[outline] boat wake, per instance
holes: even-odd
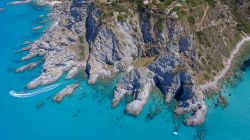
[[[27,92],[17,92],[13,90],[10,91],[9,94],[14,97],[23,98],[25,98],[35,96],[45,92],[47,92],[56,88],[61,85],[60,82],[59,84],[55,84],[51,85],[35,90]]]

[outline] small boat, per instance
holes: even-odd
[[[13,90],[12,89],[9,93],[10,95],[14,95],[16,92]]]
[[[62,84],[63,83],[58,83],[60,84],[55,84],[40,88],[41,89],[37,89],[30,91],[24,92],[20,91],[22,92],[17,92],[13,90],[10,91],[9,94],[14,97],[23,98],[25,98],[35,96],[41,94],[45,92],[47,92],[56,88]]]
[[[179,134],[175,131],[173,131],[172,134],[176,136]]]
[[[6,10],[4,8],[0,8],[0,12]]]

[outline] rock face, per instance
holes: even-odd
[[[162,55],[161,55],[158,57],[156,61],[149,65],[148,66],[149,70],[150,70],[156,75],[154,76],[155,82],[156,84],[163,93],[165,95],[166,95],[167,100],[169,100],[168,103],[171,100],[175,93],[180,83],[179,76],[172,71],[176,68],[176,67],[180,65],[180,60],[175,54],[171,53],[168,54]]]
[[[117,105],[122,98],[126,95],[134,95],[134,101],[128,104],[125,110],[129,113],[133,115],[138,115],[147,101],[151,91],[155,86],[159,88],[166,97],[166,102],[168,103],[174,98],[178,103],[178,107],[176,110],[176,114],[182,114],[188,112],[194,112],[194,115],[186,119],[186,125],[198,125],[204,123],[207,107],[204,103],[202,94],[198,92],[195,88],[189,72],[182,69],[181,68],[183,62],[173,53],[167,53],[161,55],[151,64],[144,68],[134,69],[129,72],[124,78],[119,81],[114,91],[114,98],[112,102],[113,107]]]
[[[79,68],[77,67],[72,67],[70,71],[68,73],[65,79],[67,80],[71,79],[78,74],[79,70]]]
[[[127,105],[126,110],[129,113],[133,115],[137,115],[142,111],[143,107],[146,103],[149,97],[151,91],[155,84],[154,83],[153,76],[151,72],[146,68],[137,68],[139,69],[134,69],[129,72],[122,80],[120,80],[114,92],[114,98],[112,102],[112,105],[114,108],[125,95],[133,95],[134,97],[134,101],[133,101]]]
[[[55,96],[53,99],[54,103],[55,102],[59,103],[65,98],[63,97],[70,96],[73,94],[74,90],[80,86],[79,84],[71,84],[73,85],[69,85],[67,86],[57,94]]]
[[[102,77],[107,77],[111,76],[112,73],[115,73],[119,71],[125,71],[128,67],[128,66],[132,64],[133,60],[137,58],[138,56],[138,40],[135,40],[133,35],[134,33],[133,28],[125,22],[123,23],[117,22],[116,21],[111,29],[110,29],[105,26],[101,26],[99,31],[94,41],[90,46],[91,49],[90,52],[88,63],[87,72],[89,75],[89,83],[95,83],[96,79],[101,76]],[[110,69],[109,66],[113,66]]]

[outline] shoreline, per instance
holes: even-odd
[[[246,42],[239,51],[235,57],[235,60],[233,60],[232,65],[226,76],[224,81],[225,81],[223,85],[222,83],[222,89],[229,86],[236,86],[237,84],[241,79],[241,78],[243,75],[247,70],[245,71],[244,72],[241,68],[244,62],[245,61],[249,59],[250,59],[249,52],[250,54],[250,42]]]
[[[221,87],[220,89],[223,79],[225,79],[229,76],[228,75],[233,67],[235,59],[235,58],[241,50],[242,46],[243,46],[247,43],[245,42],[250,42],[250,37],[249,35],[245,35],[235,46],[234,50],[232,52],[226,62],[226,66],[223,69],[218,75],[213,78],[213,80],[205,84],[201,85],[200,86],[201,90],[206,93],[215,92],[216,92],[220,91]]]
[[[85,43],[78,38],[89,31],[84,29],[89,18],[93,18],[90,22],[94,19],[89,11],[88,3],[83,3],[85,6],[78,6],[70,3],[69,1],[61,3],[57,1],[51,3],[45,0],[41,0],[36,4],[41,5],[49,4],[52,8],[52,11],[49,15],[53,23],[43,35],[41,38],[30,44],[29,53],[20,60],[25,61],[37,56],[41,56],[45,61],[42,67],[42,74],[26,85],[27,89],[32,89],[44,85],[52,84],[61,78],[65,74],[67,75],[65,80],[69,80],[78,74],[80,70],[88,70],[88,84],[94,84],[98,78],[109,77],[114,73],[127,70],[127,74],[119,81],[114,90],[114,97],[112,101],[112,106],[115,107],[124,96],[129,95],[134,96],[134,100],[128,104],[125,110],[132,115],[139,115],[144,106],[147,102],[153,87],[158,87],[162,89],[162,94],[166,93],[165,100],[167,104],[174,98],[178,101],[178,105],[174,112],[179,116],[188,112],[194,112],[186,120],[185,124],[189,126],[200,125],[204,122],[208,108],[203,99],[204,94],[196,89],[195,85],[192,80],[190,72],[187,70],[181,72],[177,71],[173,77],[173,81],[168,82],[169,77],[164,76],[169,73],[172,74],[172,71],[182,64],[181,58],[175,52],[159,54],[159,57],[152,63],[142,68],[136,68],[130,71],[126,67],[131,65],[135,57],[140,57],[137,51],[136,44],[142,40],[133,40],[132,34],[135,30],[132,30],[133,25],[116,23],[117,27],[109,32],[109,28],[105,26],[101,26],[100,34],[92,46],[87,65],[79,60],[79,52],[77,52],[78,47]],[[248,36],[237,43],[226,62],[225,67],[212,81],[200,86],[201,91],[217,90],[219,82],[226,76],[231,67],[233,60],[245,41],[250,41],[250,37]],[[124,44],[128,45],[128,48],[115,50],[113,49],[118,48]],[[110,71],[108,66],[111,62],[115,66]],[[121,36],[127,37],[126,40],[121,41]],[[107,54],[112,54],[109,59],[102,57],[108,57]],[[107,48],[103,46],[113,46],[115,48]],[[164,89],[167,85],[171,88]],[[23,68],[28,68],[31,64]],[[122,34],[118,33],[122,30]],[[121,56],[118,54],[126,54]],[[95,31],[90,30],[91,33]],[[181,33],[183,31],[177,31]],[[119,40],[121,44],[118,44]]]

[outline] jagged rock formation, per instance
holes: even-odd
[[[76,88],[80,86],[79,84],[71,84],[73,85],[69,85],[67,86],[57,94],[54,96],[53,101],[59,103],[65,98],[63,97],[70,96],[71,96]]]
[[[17,69],[16,68],[16,72],[22,72],[26,70],[31,70],[35,67],[41,63],[39,62],[32,62],[32,63],[22,66]]]
[[[41,38],[20,51],[28,50],[29,54],[23,57],[22,61],[30,59],[36,56],[41,56],[45,61],[41,75],[26,85],[29,88],[34,88],[40,85],[51,84],[60,78],[63,74],[67,72],[66,79],[71,79],[82,69],[86,69],[89,84],[94,84],[99,77],[109,77],[119,72],[125,72],[126,74],[118,83],[114,91],[114,97],[112,103],[113,107],[117,106],[120,100],[125,96],[130,95],[134,97],[134,100],[126,106],[125,110],[130,114],[137,115],[141,112],[149,97],[151,91],[154,87],[158,87],[165,96],[166,103],[176,100],[178,105],[174,112],[180,115],[190,111],[194,113],[185,120],[186,125],[199,125],[204,122],[207,109],[204,101],[204,96],[199,85],[203,79],[203,82],[213,77],[204,80],[203,76],[207,73],[210,67],[210,63],[223,65],[223,60],[228,55],[218,56],[223,49],[228,47],[228,53],[232,48],[232,41],[229,41],[227,36],[223,36],[222,39],[214,37],[214,33],[206,30],[212,28],[214,32],[224,35],[228,34],[232,35],[238,33],[235,28],[234,21],[226,5],[220,2],[214,3],[199,3],[193,7],[194,3],[175,1],[169,4],[163,3],[159,1],[148,1],[146,4],[141,1],[135,1],[133,4],[128,1],[120,2],[115,1],[111,2],[105,1],[100,2],[84,0],[72,0],[53,3],[53,10],[50,16],[54,23],[45,33]],[[78,85],[73,85],[73,88],[68,87],[55,98],[56,101],[60,101],[62,96],[71,94]],[[205,9],[201,16],[189,9],[190,6],[196,9]],[[33,64],[29,64],[20,68],[20,70],[33,67]],[[220,51],[212,54],[215,56],[210,59],[209,53],[215,51]],[[222,46],[222,48],[210,47],[215,45],[216,43]],[[49,2],[46,0],[40,0],[40,4]],[[214,17],[214,15],[220,11],[220,16]],[[210,62],[216,58],[219,59],[215,62]],[[216,71],[222,69],[215,67]],[[166,9],[161,9],[163,4]],[[89,53],[84,51],[89,48]],[[211,38],[207,38],[208,34]],[[143,64],[137,64],[143,62]]]
[[[144,68],[138,68],[130,71],[123,79],[119,81],[114,92],[114,98],[112,102],[112,105],[114,108],[125,95],[133,95],[134,97],[134,101],[133,101],[127,105],[126,110],[129,113],[133,115],[137,115],[142,111],[143,107],[146,103],[149,97],[150,93],[152,89],[155,85],[153,78],[153,73],[148,70],[150,69]]]
[[[82,68],[82,64],[80,64],[77,55],[77,51],[72,50],[77,49],[76,46],[78,44],[79,40],[78,36],[85,33],[85,20],[87,9],[87,3],[77,3],[74,1],[71,3],[66,1],[61,4],[54,4],[52,13],[48,16],[53,20],[53,24],[44,34],[41,38],[33,43],[28,47],[23,50],[29,50],[29,54],[22,58],[22,61],[25,61],[37,56],[43,57],[45,61],[43,67],[42,74],[37,78],[27,84],[27,88],[35,88],[40,85],[50,84],[58,80],[64,73],[70,71],[66,79],[70,79],[75,75],[78,68]],[[70,5],[70,8],[67,7]],[[30,64],[26,66],[30,66]]]
[[[87,18],[87,22],[86,26],[87,30],[86,39],[89,43],[90,47],[90,53],[88,61],[87,73],[89,74],[89,83],[95,83],[98,77],[110,77],[111,74],[126,70],[128,66],[130,66],[135,59],[138,58],[138,46],[140,45],[141,39],[136,37],[136,33],[133,26],[126,22],[121,23],[116,20],[110,23],[112,28],[106,25],[99,25],[97,19],[98,21],[98,12],[95,10],[93,10],[93,4],[91,4],[89,8],[91,12]],[[134,27],[137,28],[139,27]]]

